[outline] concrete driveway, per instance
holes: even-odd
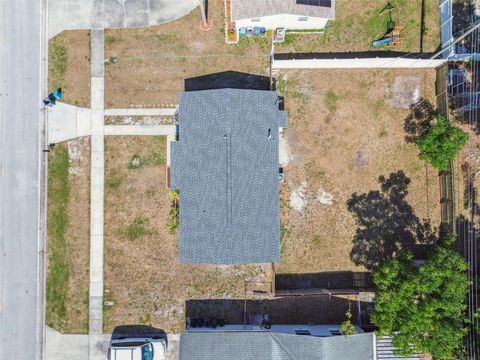
[[[105,21],[105,28],[121,28],[140,27],[160,24],[178,19],[188,14],[199,5],[198,0],[48,0],[48,38],[52,38],[59,33],[65,30],[90,29],[93,4],[104,1]]]
[[[64,359],[75,360],[85,360],[88,356],[88,335],[68,335],[62,334],[51,328],[47,327],[46,332],[46,360],[60,360]]]
[[[83,360],[88,359],[88,349],[89,345],[88,335],[72,334],[63,334],[49,327],[46,327],[46,360]],[[179,350],[180,334],[168,334],[168,348],[165,360],[179,360]],[[111,335],[105,334],[103,335],[102,350],[104,358],[106,360],[108,346],[111,339]]]

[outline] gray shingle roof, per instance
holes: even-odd
[[[307,16],[325,18],[333,20],[335,17],[335,0],[331,0],[331,7],[320,6],[316,6],[297,4],[297,0],[231,0],[231,12],[233,20],[247,19],[282,14],[288,14],[302,16]]]
[[[231,89],[185,92],[180,95],[179,120],[179,141],[171,143],[171,188],[180,191],[180,260],[184,263],[202,263],[221,264],[277,262],[280,256],[279,194],[279,141],[279,126],[286,126],[286,113],[278,109],[278,94],[274,91]]]
[[[305,336],[267,332],[222,332],[218,331],[206,332],[197,332],[189,331],[181,334],[180,345],[180,360],[305,360],[374,360],[374,333],[364,333],[355,335],[324,337]]]

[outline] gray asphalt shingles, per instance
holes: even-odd
[[[221,331],[187,331],[181,335],[180,346],[180,360],[208,360],[212,359],[233,360],[341,360],[374,360],[374,333],[365,333],[354,335],[325,337],[303,336],[270,332],[239,331],[235,332]]]
[[[279,163],[279,126],[286,126],[286,113],[279,109],[279,100],[276,91],[232,89],[185,92],[180,95],[179,122],[179,141],[171,143],[171,188],[180,191],[180,258],[182,263],[200,263],[223,264],[277,262],[280,256],[279,189],[278,167]]]

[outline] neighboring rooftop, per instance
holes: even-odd
[[[376,343],[376,351],[378,360],[418,360],[424,358],[421,354],[415,352],[411,355],[400,355],[396,353],[398,349],[394,347],[392,342],[393,338],[390,336],[385,336],[377,338]]]
[[[179,112],[179,141],[171,143],[171,188],[180,191],[180,260],[184,263],[201,263],[222,264],[278,262],[280,256],[279,171],[279,127],[285,127],[287,119],[286,112],[279,110],[279,98],[275,91],[232,89],[181,92]]]
[[[242,19],[255,18],[283,14],[288,14],[302,16],[306,16],[333,19],[335,18],[335,0],[264,0],[260,1],[256,0],[231,0],[231,12],[233,21]]]
[[[306,336],[268,332],[199,332],[189,331],[182,334],[180,340],[180,360],[209,360],[213,359],[232,360],[240,359],[245,360],[341,360],[374,360],[375,333],[364,333],[355,335],[324,337]]]

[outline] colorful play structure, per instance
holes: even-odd
[[[395,21],[392,18],[392,13],[395,9],[393,5],[388,1],[386,5],[382,10],[379,15],[381,15],[384,13],[388,13],[389,19],[387,23],[387,30],[383,37],[379,39],[372,42],[372,47],[377,47],[385,45],[388,46],[396,46],[400,44],[402,39],[401,34],[403,30],[403,26],[397,26]]]

